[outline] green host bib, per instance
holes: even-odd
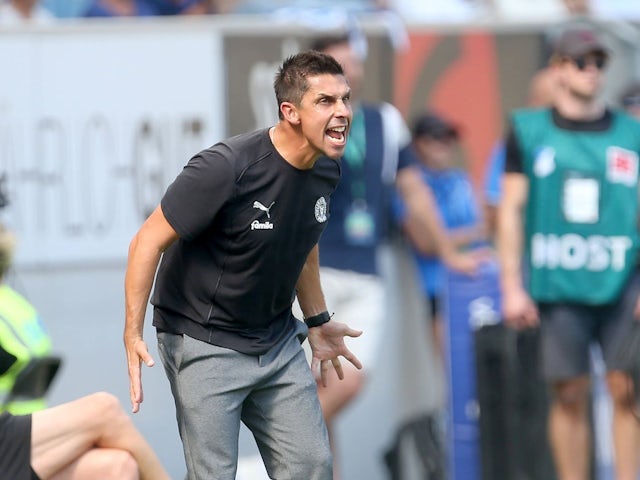
[[[575,302],[594,305],[610,303],[616,299],[630,274],[635,269],[638,246],[638,153],[640,149],[640,124],[624,114],[613,113],[610,127],[602,131],[571,131],[559,128],[554,124],[551,110],[521,110],[513,115],[514,130],[522,152],[524,174],[529,178],[529,196],[526,208],[526,239],[529,256],[530,293],[537,302]]]

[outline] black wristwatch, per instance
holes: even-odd
[[[309,328],[316,327],[328,322],[330,320],[332,315],[329,314],[327,310],[313,316],[305,318],[304,321]]]

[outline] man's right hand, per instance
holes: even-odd
[[[130,382],[130,396],[132,407],[132,412],[137,413],[143,400],[143,394],[141,376],[141,363],[144,362],[148,367],[152,367],[155,363],[148,351],[147,345],[141,337],[129,338],[125,337],[124,342],[127,356],[128,370]]]
[[[502,309],[504,321],[509,325],[517,329],[521,329],[535,327],[539,325],[539,314],[538,309],[535,303],[524,289],[520,287],[503,290],[502,295]]]

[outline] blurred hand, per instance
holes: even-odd
[[[489,248],[478,248],[478,249],[465,252],[460,252],[453,250],[441,259],[446,266],[455,271],[467,275],[474,275],[478,273],[478,269],[482,263],[487,262],[494,258],[494,252]]]
[[[524,289],[520,288],[513,288],[502,292],[502,304],[503,318],[508,325],[517,329],[521,329],[535,327],[539,325],[539,313],[535,303]]]

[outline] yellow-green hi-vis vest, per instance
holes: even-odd
[[[31,359],[49,355],[51,351],[51,341],[44,329],[37,312],[31,304],[21,295],[6,285],[0,285],[0,344],[2,348],[16,357],[16,361],[5,374],[0,375],[0,399],[4,399],[11,390],[17,377]],[[46,404],[44,398],[38,398],[12,402],[2,408],[0,404],[0,410],[9,412],[18,415],[30,413],[45,408]]]

